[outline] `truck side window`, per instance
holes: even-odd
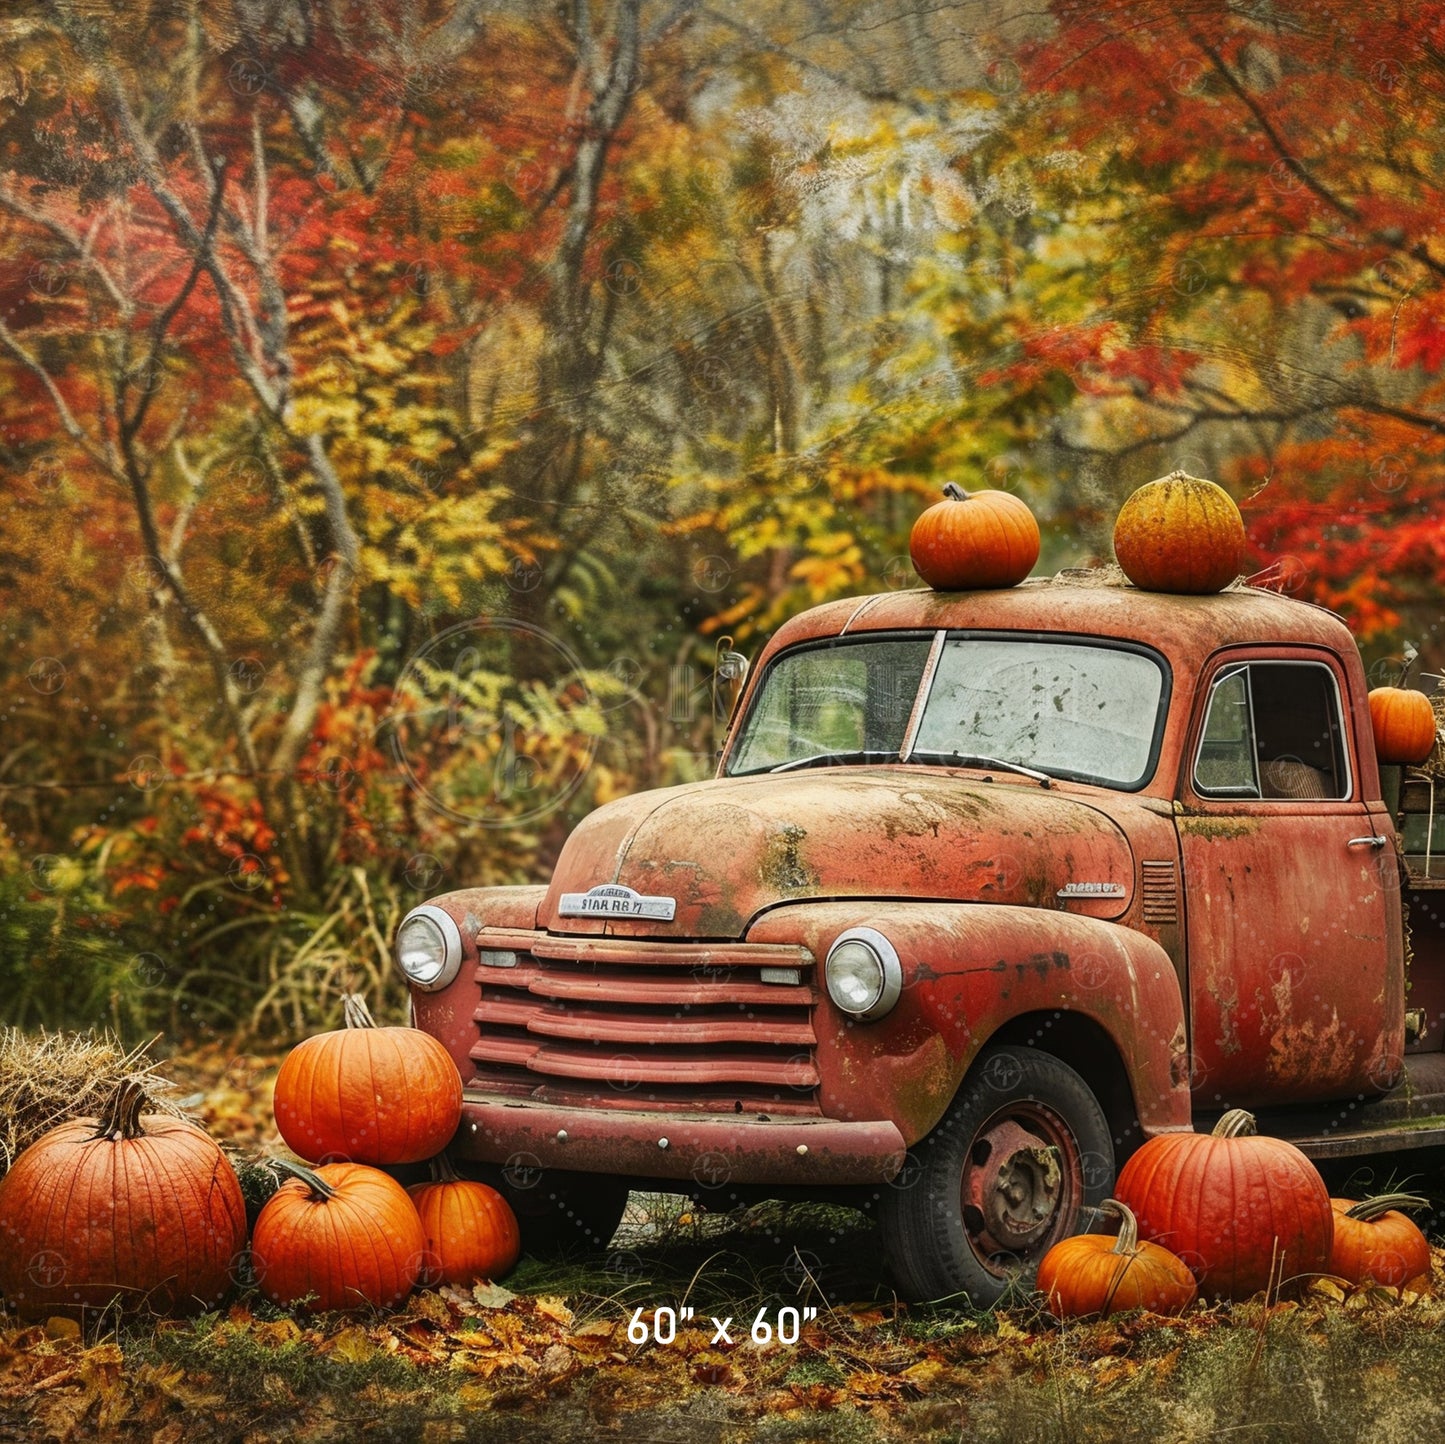
[[[1317,663],[1254,662],[1225,670],[1213,683],[1194,772],[1194,789],[1202,796],[1264,800],[1335,800],[1349,797],[1349,788],[1339,696],[1334,677],[1328,668]]]
[[[1258,798],[1260,794],[1255,763],[1255,750],[1251,729],[1247,669],[1239,668],[1222,676],[1214,685],[1210,697],[1199,754],[1195,765],[1194,786],[1202,795]]]

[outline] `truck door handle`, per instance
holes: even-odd
[[[1383,848],[1389,839],[1382,835],[1374,835],[1348,839],[1347,847],[1368,846],[1377,849]]]

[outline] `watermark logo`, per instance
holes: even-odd
[[[418,891],[425,893],[433,892],[445,873],[445,867],[439,859],[430,853],[416,853],[408,861],[403,874],[409,886]]]
[[[236,95],[245,98],[253,98],[264,90],[269,82],[269,72],[267,66],[259,60],[243,57],[234,61],[227,74],[227,84]]]
[[[133,956],[129,961],[127,969],[128,975],[137,986],[144,989],[153,989],[162,986],[167,979],[168,969],[165,960],[153,952],[142,952]]]
[[[502,1168],[502,1177],[510,1187],[520,1190],[529,1190],[536,1187],[541,1181],[544,1171],[539,1158],[530,1152],[515,1152],[508,1157]]]
[[[248,656],[235,660],[228,669],[228,675],[241,693],[248,695],[254,694],[263,685],[266,675],[266,667],[256,658]]]
[[[32,1256],[27,1266],[26,1276],[37,1288],[52,1289],[60,1286],[64,1281],[69,1270],[65,1256],[57,1250],[43,1249]]]
[[[33,662],[27,672],[27,680],[34,691],[43,696],[53,695],[64,686],[67,676],[67,669],[59,659],[49,656],[42,656]]]
[[[712,1190],[723,1186],[730,1181],[732,1174],[731,1160],[724,1154],[713,1149],[698,1156],[693,1165],[691,1172],[693,1179],[701,1186]]]
[[[146,793],[153,792],[163,784],[167,775],[165,767],[160,758],[150,754],[144,754],[133,759],[127,769],[127,777],[132,787],[139,791]]]
[[[593,762],[598,742],[596,701],[576,654],[555,636],[530,622],[483,616],[446,629],[411,657],[397,680],[394,706],[386,721],[394,754],[409,784],[434,810],[458,821],[489,827],[513,826],[543,817],[564,804],[581,786]]]
[[[1015,1056],[1005,1051],[993,1055],[987,1062],[982,1071],[982,1077],[989,1086],[999,1092],[1008,1092],[1018,1087],[1023,1077],[1023,1066]]]

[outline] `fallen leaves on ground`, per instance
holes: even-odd
[[[102,1336],[62,1319],[24,1325],[0,1312],[0,1437],[75,1440],[103,1431],[109,1438],[161,1444],[210,1438],[342,1438],[355,1421],[420,1407],[427,1418],[461,1417],[479,1409],[537,1412],[584,1383],[593,1419],[616,1423],[637,1410],[673,1410],[710,1393],[734,1420],[853,1412],[880,1438],[893,1437],[917,1406],[948,1401],[987,1409],[1001,1387],[1047,1387],[1081,1401],[1142,1388],[1157,1393],[1170,1385],[1185,1350],[1239,1343],[1256,1366],[1287,1335],[1296,1351],[1342,1323],[1357,1330],[1377,1321],[1435,1338],[1445,1325],[1445,1305],[1427,1295],[1316,1285],[1295,1302],[1195,1309],[1179,1319],[1140,1313],[1065,1327],[1023,1309],[988,1317],[924,1314],[864,1305],[823,1312],[792,1346],[735,1336],[731,1346],[717,1343],[710,1319],[680,1324],[671,1343],[629,1341],[630,1311],[546,1294],[530,1295],[485,1286],[420,1292],[390,1315],[279,1316],[263,1302],[244,1300],[202,1320],[130,1324]],[[1382,1389],[1392,1372],[1385,1359],[1369,1365]]]
[[[636,1271],[613,1293],[519,1271],[504,1283],[418,1292],[396,1313],[316,1316],[283,1313],[251,1294],[202,1319],[78,1325],[64,1318],[26,1324],[0,1310],[0,1440],[80,1440],[102,1434],[120,1444],[206,1444],[213,1440],[352,1440],[372,1428],[383,1438],[502,1440],[523,1414],[560,1438],[634,1432],[632,1418],[666,1421],[643,1435],[734,1444],[773,1424],[787,1437],[829,1437],[867,1439],[1024,1437],[1035,1409],[1044,1432],[1065,1418],[1077,1437],[1116,1438],[1126,1426],[1180,1440],[1266,1425],[1271,1407],[1290,1426],[1303,1405],[1329,1412],[1336,1387],[1357,1389],[1337,1417],[1359,1417],[1371,1397],[1399,1402],[1404,1378],[1428,1412],[1445,1393],[1444,1302],[1432,1295],[1318,1279],[1282,1303],[1195,1307],[1180,1319],[1140,1313],[1063,1327],[1027,1307],[988,1314],[907,1309],[879,1297],[825,1304],[793,1344],[753,1340],[749,1325],[764,1302],[771,1313],[801,1298],[745,1296],[758,1264],[757,1243],[744,1227],[731,1254],[711,1240],[696,1274],[668,1242],[637,1243]],[[235,1057],[217,1048],[167,1061],[179,1100],[216,1135],[249,1152],[274,1142],[269,1099],[278,1057]],[[689,1302],[670,1293],[669,1276],[712,1289],[666,1344],[628,1337],[637,1305],[651,1333],[661,1309]],[[712,1313],[733,1315],[730,1339],[719,1340]],[[569,1434],[546,1427],[569,1410]],[[1445,1267],[1445,1251],[1435,1249],[1434,1273]]]

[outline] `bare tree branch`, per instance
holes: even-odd
[[[65,432],[81,447],[90,458],[108,472],[114,471],[113,459],[102,445],[93,440],[80,424],[48,370],[19,340],[4,321],[0,319],[0,343],[8,353],[40,381],[46,392]]]
[[[94,255],[93,242],[95,232],[101,221],[101,217],[97,217],[88,236],[82,237],[40,209],[31,205],[11,192],[8,187],[0,186],[0,206],[18,216],[47,231],[58,239],[96,276],[123,316],[129,316],[134,308],[131,300],[121,289],[107,267]]]
[[[1311,168],[1289,149],[1278,131],[1257,101],[1246,89],[1213,46],[1199,34],[1191,32],[1191,38],[1234,94],[1249,111],[1280,158],[1306,187],[1328,206],[1357,225],[1363,223],[1358,207],[1337,194],[1318,177]],[[1367,232],[1370,241],[1395,252],[1408,255],[1438,275],[1445,276],[1445,262],[1437,261],[1430,253],[1424,239],[1414,242],[1376,229]]]
[[[334,564],[325,584],[321,605],[307,653],[297,673],[295,698],[271,757],[270,767],[290,773],[296,766],[309,739],[322,691],[341,639],[342,630],[349,608],[351,585],[359,566],[359,541],[347,514],[344,492],[321,437],[313,432],[304,441],[313,471],[324,498],[328,522],[336,547]]]
[[[206,254],[212,246],[224,195],[222,171],[218,168],[212,205],[202,240],[204,250],[193,255],[191,267],[182,285],[167,305],[157,316],[149,329],[150,345],[140,373],[142,389],[134,410],[128,418],[125,414],[125,397],[130,376],[124,370],[118,380],[117,408],[123,442],[138,435],[157,389],[156,371],[167,334],[192,292],[204,268]]]

